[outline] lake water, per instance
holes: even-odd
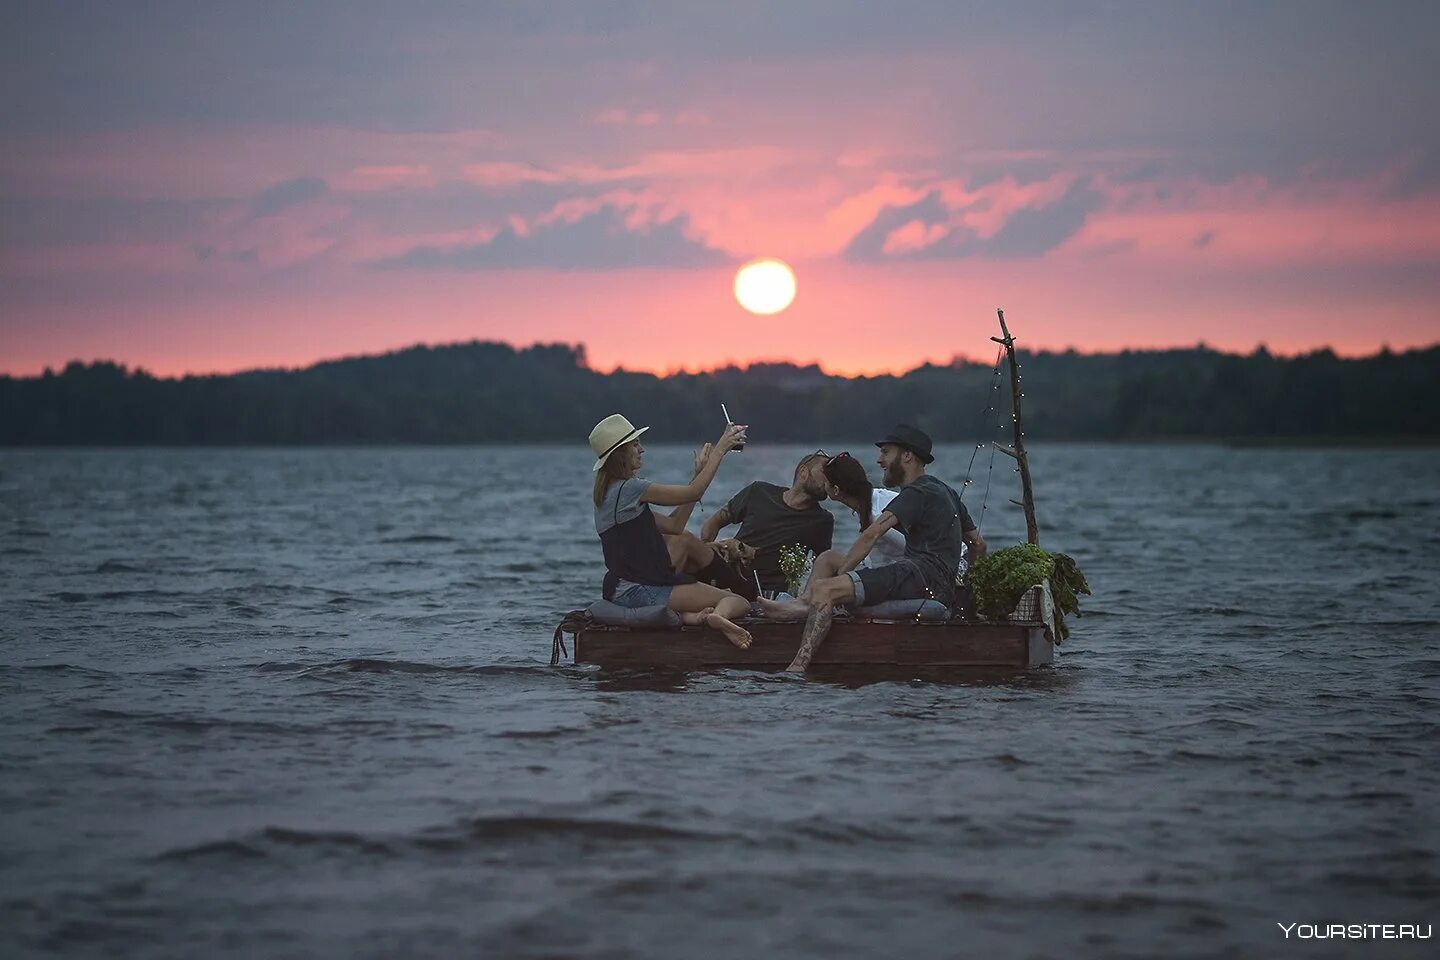
[[[0,451],[0,954],[11,956],[256,957],[816,957],[1433,956],[1433,943],[1288,940],[1276,924],[1434,924],[1440,899],[1440,450],[1246,450],[1037,444],[1032,451],[1043,545],[1075,556],[1095,589],[1053,668],[1010,678],[805,683],[753,672],[619,675],[547,662],[558,618],[595,595],[602,570],[588,502],[591,458],[585,447],[289,450]],[[692,527],[749,478],[786,479],[800,448],[752,446],[728,460]],[[996,463],[982,529],[994,547],[1023,538],[1012,463]],[[650,448],[648,476],[688,478],[689,448]],[[972,448],[940,448],[936,473],[963,477]],[[978,517],[990,458],[982,452],[965,502]]]

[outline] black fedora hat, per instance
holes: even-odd
[[[878,447],[888,444],[895,444],[909,449],[926,464],[933,462],[932,443],[930,436],[917,428],[906,424],[899,424],[883,439],[874,443]]]

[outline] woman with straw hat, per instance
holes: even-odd
[[[650,428],[635,428],[623,415],[613,414],[600,421],[590,433],[590,445],[597,456],[593,494],[596,525],[607,569],[603,591],[605,598],[625,608],[663,605],[680,614],[687,625],[704,624],[722,632],[731,643],[742,649],[751,645],[751,635],[732,621],[749,611],[751,603],[742,597],[675,571],[662,534],[682,534],[693,508],[712,481],[725,454],[744,440],[744,425],[730,424],[715,445],[707,444],[697,457],[695,477],[686,485],[660,484],[638,477],[645,451],[638,438]],[[667,516],[659,516],[650,510],[651,505],[678,507]]]

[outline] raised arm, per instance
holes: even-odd
[[[744,425],[730,424],[720,438],[712,447],[702,467],[689,484],[681,485],[655,483],[648,486],[641,496],[641,501],[660,506],[680,506],[697,502],[713,480],[722,459],[735,445],[744,430]]]
[[[655,516],[656,524],[663,534],[678,534],[684,532],[695,506],[698,501],[693,501],[676,507],[667,517]],[[713,444],[706,443],[702,449],[695,454],[693,476],[698,476],[702,470],[712,451]]]
[[[861,534],[846,555],[840,567],[837,571],[837,575],[843,575],[856,568],[869,553],[882,536],[897,525],[897,518],[887,510],[882,512]]]

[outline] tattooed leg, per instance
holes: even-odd
[[[855,597],[854,584],[849,576],[841,575],[812,582],[810,589],[813,604],[803,629],[801,645],[787,671],[803,673],[831,628],[836,604],[851,602]]]
[[[834,606],[832,602],[827,601],[818,604],[812,609],[806,621],[800,647],[786,672],[804,673],[816,651],[827,635],[833,620]]]

